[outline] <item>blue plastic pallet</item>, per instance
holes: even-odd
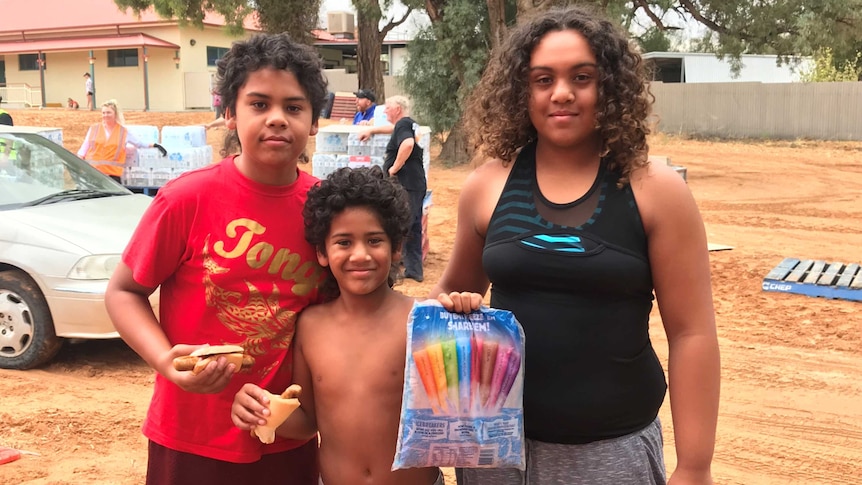
[[[847,264],[838,262],[827,262],[815,260],[801,260],[794,258],[785,258],[780,264],[770,271],[764,279],[762,286],[763,291],[767,291],[800,294],[809,296],[858,301],[862,301],[862,272],[858,263]]]

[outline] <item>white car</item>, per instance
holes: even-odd
[[[45,137],[46,128],[0,126],[0,368],[27,369],[46,363],[54,357],[66,339],[98,339],[119,337],[106,311],[104,297],[108,281],[141,217],[153,199],[145,195],[135,194],[93,168],[89,164]],[[158,307],[157,291],[150,302]]]

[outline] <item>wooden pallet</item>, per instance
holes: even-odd
[[[838,262],[829,262],[814,260],[801,260],[794,258],[785,258],[781,263],[769,272],[763,281],[762,287],[763,291],[794,293],[810,296],[857,301],[862,301],[862,272],[858,263],[847,264]]]

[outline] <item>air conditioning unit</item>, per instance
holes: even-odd
[[[351,12],[337,11],[332,11],[327,13],[328,29],[329,33],[337,36],[339,34],[347,34],[351,37],[353,36],[355,28],[354,20],[354,16]]]

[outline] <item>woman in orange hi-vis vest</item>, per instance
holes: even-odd
[[[102,122],[91,126],[88,131],[83,143],[77,154],[86,160],[95,168],[119,182],[127,159],[127,146],[142,148],[147,147],[156,147],[164,157],[168,153],[159,143],[145,143],[141,142],[123,126],[124,118],[116,100],[108,100],[101,105]]]

